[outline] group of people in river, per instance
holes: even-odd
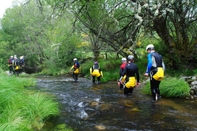
[[[103,75],[102,71],[98,63],[99,62],[94,62],[93,66],[90,68],[90,73],[92,77],[92,83],[96,84],[94,83],[96,83],[96,78],[99,85],[100,84],[100,80]],[[80,64],[77,59],[78,58],[74,58],[73,60],[74,62],[73,66],[69,69],[72,70],[73,70],[73,74],[72,75],[74,80],[77,81],[78,79],[78,75],[80,71],[80,67],[81,69]]]
[[[159,86],[161,81],[164,77],[164,75],[165,65],[161,55],[157,52],[155,52],[154,45],[150,44],[146,47],[146,51],[148,52],[148,60],[147,69],[144,75],[148,77],[149,75],[150,79],[150,87],[153,99],[152,101],[154,102],[161,98]]]
[[[9,59],[8,60],[9,73],[15,75],[19,76],[20,72],[21,74],[23,70],[25,65],[24,58],[24,56],[19,56],[21,57],[17,58],[17,55],[11,55]]]
[[[149,75],[150,79],[150,87],[152,95],[152,102],[154,102],[161,98],[159,86],[161,81],[164,77],[165,64],[164,63],[161,55],[157,52],[155,52],[154,46],[153,44],[149,44],[146,48],[146,50],[148,54],[148,62],[146,71],[144,75],[144,76],[148,77]],[[128,96],[128,95],[132,93],[134,88],[139,85],[139,76],[138,67],[134,62],[134,57],[133,55],[129,55],[127,59],[126,58],[122,58],[122,63],[120,67],[120,78],[118,82],[120,89],[124,89],[124,95]]]
[[[154,46],[153,44],[149,44],[146,48],[146,50],[148,54],[148,59],[147,68],[145,73],[144,76],[148,77],[149,75],[150,81],[150,87],[152,95],[152,102],[154,102],[161,98],[159,86],[161,81],[164,77],[164,73],[165,67],[162,57],[159,53],[155,51]],[[118,85],[121,90],[124,90],[124,95],[126,96],[130,96],[128,95],[132,94],[134,88],[138,86],[140,83],[139,84],[140,79],[139,74],[138,67],[134,62],[134,57],[133,55],[129,55],[127,58],[123,58],[121,59],[122,63],[120,67],[120,78],[118,81]],[[94,62],[94,64],[90,69],[90,73],[92,77],[92,83],[96,83],[95,82],[96,77],[99,85],[100,82],[100,78],[104,75],[103,74],[99,65],[98,62]],[[73,77],[76,81],[78,80],[78,76],[80,69],[80,65],[76,58],[73,59],[74,63],[74,64],[71,69],[74,69],[73,73]]]

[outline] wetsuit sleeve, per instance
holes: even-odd
[[[124,68],[120,68],[120,76],[121,76],[124,70]]]
[[[152,56],[150,52],[148,55],[148,61],[146,73],[149,73],[152,66]]]
[[[126,75],[127,69],[127,65],[122,72],[121,75],[121,77],[124,77],[125,73]]]

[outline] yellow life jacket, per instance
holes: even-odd
[[[161,81],[164,77],[164,71],[162,67],[158,67],[157,70],[157,71],[153,76],[154,79],[158,81]]]
[[[92,72],[92,76],[99,77],[102,75],[100,73],[99,70],[96,69]]]
[[[99,77],[101,76],[101,72],[100,74],[99,69],[94,69],[93,72],[91,67],[90,69],[90,73],[92,76]]]
[[[136,85],[136,81],[135,77],[129,77],[129,81],[124,85],[128,88],[134,88]]]
[[[74,70],[75,75],[76,74],[79,74],[80,70],[78,68]]]
[[[17,66],[16,65],[15,70],[19,70],[19,66]]]
[[[73,68],[75,74],[79,74],[81,71],[81,65],[80,67],[75,69],[74,70],[74,65],[69,69],[72,70]]]

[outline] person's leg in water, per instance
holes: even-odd
[[[75,74],[75,81],[78,81],[78,74]]]
[[[75,79],[75,76],[74,71],[72,75],[73,79]]]
[[[100,77],[101,76],[97,77],[98,83],[99,85],[100,83]]]
[[[155,88],[158,99],[161,98],[159,86],[160,85],[160,81],[156,81],[155,79],[155,86],[156,90]]]
[[[150,82],[151,89],[152,97],[153,97],[153,101],[157,101],[160,96],[160,92],[159,87],[160,81],[156,81],[156,80],[152,78]]]
[[[95,84],[95,76],[92,76],[92,83]]]
[[[125,85],[124,92],[124,94],[127,98],[129,94],[129,87],[128,89]]]
[[[73,78],[76,82],[78,79],[78,74],[75,74],[73,71]]]
[[[131,95],[133,91],[133,90],[132,86],[131,88],[128,88],[128,94],[130,94]]]

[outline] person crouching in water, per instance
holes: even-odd
[[[95,85],[95,80],[97,77],[98,84],[100,84],[100,79],[102,75],[103,77],[103,74],[99,65],[98,62],[94,62],[94,64],[90,69],[90,73],[92,76],[92,81]]]
[[[80,65],[78,61],[77,62],[77,58],[75,58],[73,59],[74,63],[72,67],[69,69],[72,70],[73,68],[73,74],[72,75],[74,80],[77,81],[78,79],[78,75],[80,71]]]
[[[120,78],[121,76],[121,75],[123,72],[125,68],[127,63],[127,59],[125,58],[123,58],[121,59],[122,63],[120,67]],[[118,80],[118,83],[120,90],[123,89],[123,85],[122,82],[123,84],[125,80],[124,77],[120,83]]]
[[[127,96],[133,92],[133,87],[134,89],[136,85],[139,85],[139,78],[140,80],[139,76],[138,67],[135,63],[134,65],[134,57],[133,55],[129,55],[128,58],[128,62],[124,70],[121,75],[120,80],[119,78],[120,83],[125,75],[126,75],[126,81],[124,89],[124,95]],[[137,84],[136,81],[136,77],[137,79]]]

